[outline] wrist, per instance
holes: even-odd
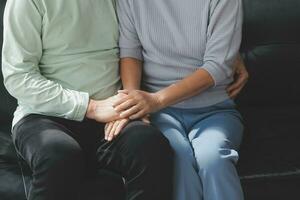
[[[90,98],[86,114],[86,117],[90,119],[94,119],[95,117],[96,103],[96,101],[91,99]]]
[[[157,92],[153,94],[156,101],[157,107],[158,109],[156,110],[160,110],[166,107],[167,106],[165,102],[165,99],[163,94],[160,93],[162,92]]]
[[[140,87],[136,86],[129,86],[122,88],[125,90],[132,91],[136,90],[140,90]]]

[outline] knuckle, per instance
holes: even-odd
[[[128,104],[133,104],[135,101],[135,99],[130,99],[128,102]]]

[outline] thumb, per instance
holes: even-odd
[[[150,124],[150,120],[149,116],[146,116],[142,118],[142,121],[145,123]]]

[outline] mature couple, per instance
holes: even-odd
[[[87,176],[96,176],[97,170],[110,170],[124,177],[127,200],[242,200],[243,196],[238,177],[234,165],[238,158],[237,151],[242,137],[243,127],[240,114],[236,110],[232,97],[236,96],[246,82],[247,73],[238,57],[241,38],[242,15],[241,0],[84,0],[8,0],[5,11],[4,22],[4,39],[2,67],[5,84],[10,94],[17,98],[19,104],[13,122],[12,136],[17,151],[30,167],[33,173],[33,179],[27,194],[28,200],[73,200],[79,198],[77,193]]]

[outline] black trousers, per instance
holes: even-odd
[[[78,122],[60,118],[33,114],[25,117],[17,123],[13,130],[13,139],[16,149],[20,155],[33,171],[31,187],[27,188],[28,200],[74,200],[79,199],[81,189],[85,180],[90,178],[101,179],[97,174],[100,170],[107,170],[124,178],[125,182],[124,186],[126,192],[123,199],[132,200],[172,200],[172,187],[173,153],[168,142],[156,128],[138,121],[130,122],[118,137],[111,142],[104,141],[104,124],[98,123],[92,120],[85,119],[83,122]],[[116,191],[113,190],[112,196],[119,192],[116,186]],[[83,197],[80,199],[90,200]],[[103,190],[106,188],[97,188]]]

